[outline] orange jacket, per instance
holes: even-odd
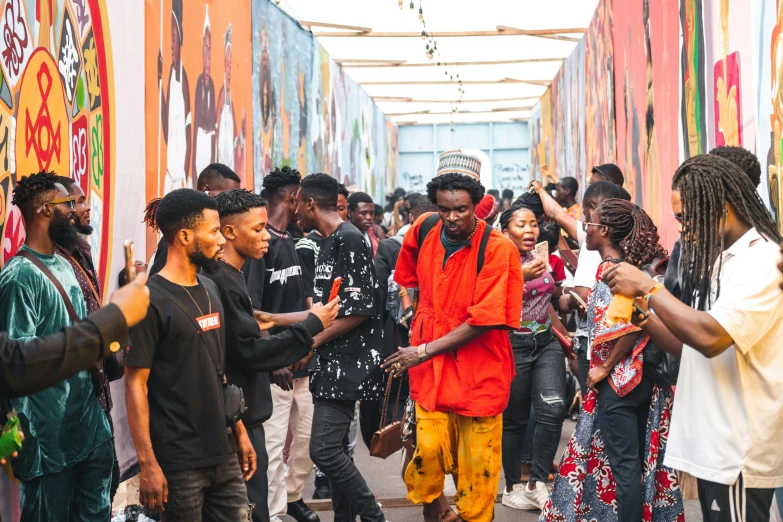
[[[402,287],[418,287],[420,293],[418,309],[411,327],[411,346],[433,341],[442,337],[464,322],[474,326],[493,326],[497,327],[454,351],[437,356],[409,370],[411,397],[429,411],[451,412],[466,416],[493,416],[502,413],[508,404],[511,381],[516,373],[510,341],[506,329],[519,329],[523,291],[523,282],[520,257],[516,246],[498,231],[492,230],[486,249],[483,268],[477,278],[478,249],[487,223],[482,220],[468,245],[451,256],[443,268],[445,250],[440,240],[442,221],[438,222],[419,248],[418,233],[423,221],[430,214],[424,214],[406,233],[395,270],[394,280]]]

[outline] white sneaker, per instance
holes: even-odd
[[[513,487],[511,492],[504,491],[502,498],[502,503],[503,505],[513,509],[523,510],[530,509],[536,509],[536,506],[526,499],[523,493],[525,486],[524,484],[515,484]]]
[[[548,500],[550,493],[546,486],[543,482],[540,481],[536,483],[534,490],[529,489],[529,484],[522,490],[522,494],[527,504],[530,506],[522,509],[534,509],[543,510],[544,506]]]

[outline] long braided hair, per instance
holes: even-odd
[[[717,276],[717,295],[720,295],[720,273],[722,266],[722,253],[724,249],[724,230],[728,203],[739,216],[768,240],[779,243],[782,239],[772,219],[747,175],[735,164],[714,154],[704,154],[687,159],[674,174],[672,189],[679,192],[682,203],[682,221],[683,225],[680,268],[680,280],[683,297],[690,300],[689,304],[700,310],[705,310],[710,300],[711,288],[716,261],[718,261]]]
[[[518,211],[523,209],[531,211],[535,216],[535,210],[529,206],[521,203],[519,199],[511,206],[507,209],[500,215],[499,219],[499,223],[501,231],[507,230],[510,224],[512,218],[514,214]],[[535,217],[538,219],[538,216]]]
[[[640,268],[650,263],[656,258],[664,258],[668,253],[659,243],[657,228],[645,211],[629,201],[622,199],[607,199],[595,210],[600,213],[599,223],[608,227],[610,235],[610,241],[622,251],[623,260]]]

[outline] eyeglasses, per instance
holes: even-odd
[[[673,212],[672,211],[672,215],[681,225],[683,222],[683,217],[682,213],[677,214]]]
[[[75,210],[76,206],[76,198],[73,196],[69,196],[57,199],[49,201],[37,209],[37,213],[41,212],[46,204],[53,205],[65,203],[68,205],[69,210]]]
[[[582,227],[583,231],[587,232],[589,226],[607,226],[598,223],[594,223],[590,222],[582,221]]]

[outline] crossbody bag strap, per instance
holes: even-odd
[[[158,274],[157,274],[148,280],[148,284],[153,286],[167,298],[180,308],[180,309],[194,324],[199,334],[199,336],[211,358],[218,374],[222,379],[223,373],[223,367],[217,360],[204,339],[204,333],[199,323],[195,319],[187,308],[182,302],[167,290],[160,285],[156,278],[164,278]]]
[[[21,250],[15,255],[17,256],[25,258],[36,266],[52,283],[60,294],[72,323],[77,323],[80,319],[70,299],[61,284],[41,260],[36,256],[30,252],[25,250]]]
[[[99,305],[101,305],[101,299],[95,287],[91,282],[91,278],[78,261],[72,255],[68,255],[69,259],[73,261],[73,262],[79,269],[83,274],[92,292],[92,293]]]
[[[485,257],[486,247],[492,231],[492,227],[485,222],[485,227],[479,247],[477,265],[477,276],[481,271],[484,265]]]

